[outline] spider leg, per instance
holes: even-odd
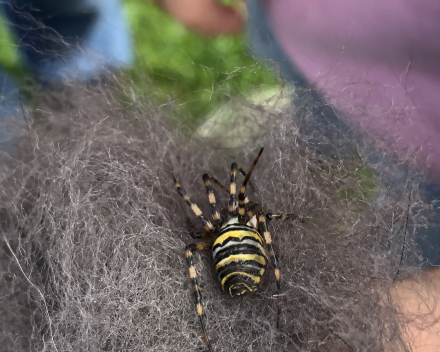
[[[251,218],[262,211],[262,207],[260,204],[249,201],[249,200],[246,196],[245,201],[246,219],[247,220],[253,219]]]
[[[200,239],[211,238],[216,237],[217,233],[218,232],[212,232],[212,233],[205,230],[203,231],[196,231],[196,229],[189,218],[186,218],[186,223],[188,230],[189,228],[189,233],[192,238],[196,240]]]
[[[236,190],[236,178],[237,170],[238,170],[246,175],[243,169],[235,162],[231,164],[230,185],[230,196],[228,209],[230,217],[236,215],[237,211]],[[244,204],[246,204],[249,202],[249,198],[245,196],[244,200]]]
[[[238,164],[235,162],[231,164],[230,183],[230,193],[229,204],[228,209],[230,217],[231,216],[235,215],[237,210],[236,193],[236,176],[238,168]]]
[[[193,252],[202,250],[211,249],[212,245],[212,242],[198,242],[187,245],[185,249],[185,257],[187,262],[189,266],[189,272],[193,287],[195,300],[196,308],[197,313],[204,337],[207,344],[210,352],[213,352],[212,346],[210,342],[209,338],[207,334],[206,327],[203,316],[202,297],[200,291],[197,275],[193,261]]]
[[[280,276],[279,263],[275,252],[272,243],[272,239],[267,227],[266,217],[262,211],[257,215],[259,227],[263,233],[264,238],[269,252],[270,259],[274,268],[276,284],[278,296],[277,299],[277,327],[278,329],[280,324],[281,306],[281,300],[280,291],[281,293]]]
[[[305,222],[303,219],[294,214],[278,213],[271,212],[266,214],[266,218],[268,222],[269,222],[275,219],[286,220],[291,220],[289,219],[298,220],[301,222]]]
[[[245,220],[245,207],[246,201],[245,203],[246,198],[245,194],[246,186],[255,167],[264,149],[264,148],[265,147],[261,148],[258,154],[250,168],[243,182],[239,195],[239,222],[244,224]],[[232,181],[232,176],[231,179]]]
[[[214,177],[212,175],[208,174],[206,174],[210,177],[208,178],[215,183],[227,193],[229,194],[229,193],[224,185]]]
[[[244,170],[240,165],[238,165],[238,169],[242,175],[246,177],[246,173],[247,174]],[[249,181],[249,185],[254,191],[254,187],[251,181]]]
[[[216,231],[216,229],[209,220],[207,220],[200,209],[196,204],[192,202],[190,198],[187,194],[185,190],[180,185],[177,181],[174,175],[172,175],[174,182],[176,188],[178,193],[188,205],[198,218],[200,219],[204,226],[205,230],[211,233],[212,233]]]
[[[203,231],[201,232],[191,232],[190,235],[193,239],[203,239],[212,238],[216,237],[217,233],[217,232],[212,233],[207,231]]]
[[[211,180],[213,180],[213,177],[207,174],[204,174],[203,177],[204,182],[208,196],[211,207],[212,216],[216,223],[217,228],[218,228],[222,225],[223,221],[219,212],[217,208],[215,196],[211,183]]]

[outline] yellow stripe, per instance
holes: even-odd
[[[270,234],[268,231],[266,231],[262,234],[264,234],[264,239],[265,237],[266,244],[271,244],[272,242]]]
[[[200,217],[201,214],[202,216],[202,213],[200,209],[196,204],[193,204],[192,203],[191,208],[196,215],[196,216]]]
[[[241,272],[233,272],[224,277],[221,282],[222,289],[224,290],[224,285],[227,279],[231,276],[236,275],[240,275],[250,277],[254,282],[258,284],[260,281],[260,277],[252,275],[247,273]]]
[[[239,293],[236,295],[240,295],[243,294],[247,292],[252,292],[256,290],[252,288],[251,288],[247,285],[245,283],[241,283],[247,288],[247,290],[243,290]],[[233,286],[230,286],[229,289],[229,293],[231,297],[233,297],[232,292]]]
[[[202,316],[203,312],[203,309],[201,304],[199,303],[197,303],[196,306],[198,316]]]
[[[280,272],[278,268],[275,268],[275,277],[277,281],[280,281]]]
[[[194,266],[190,266],[189,269],[190,278],[193,279],[197,277],[197,276]]]
[[[209,203],[211,204],[216,203],[215,197],[213,193],[209,193],[208,195],[209,199]]]
[[[253,260],[263,265],[266,265],[266,259],[263,257],[259,255],[253,254],[238,254],[236,255],[231,255],[219,262],[216,266],[216,270],[217,272],[220,267],[230,264],[231,262],[246,261]]]
[[[218,244],[222,245],[225,240],[231,237],[240,238],[240,239],[244,237],[251,237],[255,239],[261,244],[263,244],[263,243],[260,236],[256,233],[250,230],[248,231],[240,230],[236,230],[238,231],[231,231],[224,234],[220,236],[214,241],[213,246],[213,247]]]

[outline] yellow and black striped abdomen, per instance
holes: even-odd
[[[267,263],[267,256],[264,247],[264,243],[258,232],[250,226],[238,224],[227,224],[220,232],[213,244],[213,256],[216,267],[216,271],[223,290],[229,293],[232,297],[242,295],[253,291],[257,289],[264,274]]]

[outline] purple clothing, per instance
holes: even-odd
[[[440,2],[433,0],[374,0],[364,1],[336,0],[332,1],[316,0],[266,0],[266,6],[271,24],[279,42],[293,63],[302,73],[309,83],[323,93],[336,108],[345,113],[350,120],[387,143],[403,157],[417,155],[418,166],[428,169],[429,173],[436,181],[440,181]]]

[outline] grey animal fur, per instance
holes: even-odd
[[[227,185],[230,163],[237,160],[246,170],[262,145],[265,151],[252,177],[255,191],[249,190],[249,196],[261,202],[266,210],[292,212],[305,218],[308,222],[272,222],[270,227],[281,268],[283,299],[283,310],[280,330],[275,329],[276,310],[274,277],[271,268],[258,294],[233,300],[222,291],[216,279],[210,253],[195,254],[195,262],[201,286],[208,331],[216,351],[394,351],[401,344],[396,312],[389,298],[389,291],[399,266],[403,227],[391,232],[393,220],[405,218],[408,209],[401,200],[382,185],[379,174],[371,178],[375,191],[369,194],[353,191],[362,187],[356,168],[369,166],[363,156],[363,148],[354,134],[349,138],[354,147],[349,153],[334,145],[335,157],[328,157],[310,146],[310,138],[327,138],[324,132],[301,128],[307,106],[274,116],[278,123],[261,138],[238,150],[221,149],[215,142],[182,134],[182,126],[171,117],[172,109],[159,109],[133,92],[127,83],[109,77],[113,88],[64,87],[68,93],[58,92],[46,95],[34,111],[35,122],[24,134],[21,154],[13,156],[1,171],[0,198],[1,223],[0,346],[9,351],[206,351],[195,310],[190,280],[183,254],[184,245],[192,241],[189,230],[202,227],[174,190],[171,171],[206,214],[210,214],[201,175],[208,170]],[[227,195],[216,188],[216,195],[223,208],[227,202]],[[254,114],[264,111],[257,107]]]

